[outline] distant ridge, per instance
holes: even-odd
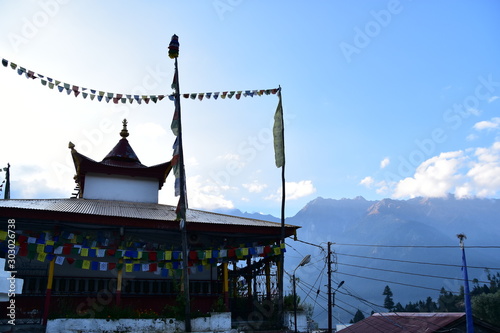
[[[330,199],[319,197],[312,200],[293,216],[286,219],[287,223],[302,226],[297,235],[299,240],[325,247],[327,242],[332,242],[336,256],[334,282],[345,281],[343,292],[339,291],[337,295],[339,300],[363,310],[368,314],[372,311],[378,312],[385,310],[359,301],[348,295],[353,293],[374,304],[383,304],[382,290],[388,284],[394,294],[394,301],[403,303],[420,301],[429,296],[436,299],[442,286],[448,291],[458,292],[463,284],[461,268],[461,254],[456,234],[463,233],[467,236],[466,247],[470,279],[486,280],[486,268],[500,268],[500,249],[481,249],[474,246],[500,245],[500,199],[489,199],[475,198],[459,199],[452,195],[442,198],[427,198],[421,197],[405,200],[384,199],[371,201],[359,196],[352,199]],[[306,253],[316,256],[317,265],[324,267],[321,258],[325,254],[317,248],[301,242],[287,240],[285,271],[291,271]],[[318,289],[325,293],[324,287],[326,275],[321,286],[315,285],[319,274],[325,274],[324,270],[314,270],[312,266],[308,272],[305,268],[297,271],[306,273],[300,278],[315,289],[309,292],[314,295]],[[245,213],[235,209],[217,212],[239,216],[279,222],[277,217],[255,213]],[[353,318],[348,313],[338,312],[345,323]],[[324,314],[318,321],[324,320]]]

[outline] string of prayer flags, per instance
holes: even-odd
[[[85,235],[57,230],[58,231],[33,232],[27,231],[17,234],[15,251],[16,255],[43,262],[54,260],[56,264],[61,265],[67,263],[81,269],[100,271],[109,271],[117,268],[135,271],[149,272],[171,276],[182,269],[182,252],[178,250],[161,250],[159,244],[155,244],[155,249],[148,250],[152,244],[145,247],[144,243],[128,240],[122,246],[138,246],[134,248],[129,247],[117,248],[103,248],[96,245],[101,244],[106,246],[114,242],[104,238],[101,232],[96,238],[91,238]],[[241,244],[239,248],[203,249],[189,250],[188,255],[188,267],[191,273],[198,272],[208,269],[215,264],[223,262],[231,262],[252,257],[272,257],[277,256],[286,251],[284,243],[280,245],[275,244],[261,245]],[[7,235],[6,231],[0,231],[0,252],[8,252]],[[124,264],[118,264],[108,260],[115,260],[119,258],[124,258]]]
[[[108,92],[101,90],[88,88],[72,84],[43,75],[27,69],[7,60],[2,58],[2,65],[7,68],[9,67],[14,70],[20,75],[24,75],[27,79],[40,79],[41,84],[52,90],[55,89],[60,92],[65,92],[69,95],[80,96],[84,99],[88,99],[95,101],[118,104],[135,103],[140,104],[144,103],[148,105],[150,101],[154,103],[161,101],[166,97],[174,102],[175,96],[173,93],[169,94],[162,94],[138,95]],[[273,89],[245,90],[235,91],[213,92],[191,93],[183,93],[182,98],[196,100],[200,101],[210,99],[216,100],[220,97],[222,99],[232,99],[234,96],[237,101],[242,97],[250,97],[277,94],[278,88]],[[169,55],[172,59],[178,57],[178,51],[179,45],[173,41],[169,47]],[[176,78],[172,84],[172,89],[176,89],[177,85]]]

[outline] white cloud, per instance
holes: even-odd
[[[368,176],[361,180],[359,184],[362,185],[363,185],[368,188],[371,188],[373,184],[375,181],[372,177]]]
[[[292,200],[307,196],[315,192],[316,192],[316,188],[313,186],[312,181],[308,180],[302,180],[304,181],[294,182],[286,182],[285,186],[286,192],[286,199],[288,200]]]
[[[32,179],[28,180],[17,180],[11,181],[11,199],[34,199],[32,198],[41,199],[50,199],[71,198],[73,190],[75,186],[66,188],[58,188],[50,186],[45,179]],[[4,192],[0,192],[3,199]]]
[[[383,159],[380,163],[380,168],[382,169],[386,167],[390,164],[390,159],[387,157]]]
[[[385,195],[390,194],[391,190],[391,184],[385,181],[381,181],[376,184],[376,193],[380,195]]]
[[[490,103],[498,99],[499,98],[500,98],[499,96],[493,96],[489,98],[488,101]]]
[[[199,163],[197,158],[193,156],[194,157],[190,157],[184,160],[186,160],[186,165],[190,167],[194,167],[199,165],[201,163]]]
[[[166,130],[158,124],[150,122],[146,122],[148,123],[142,123],[138,125],[137,126],[132,132],[129,125],[129,132],[131,132],[131,135],[139,137],[158,138],[163,136],[167,134]]]
[[[221,208],[230,209],[234,208],[234,205],[232,201],[225,198],[225,192],[234,189],[227,186],[220,186],[209,180],[204,180],[201,175],[197,175],[186,178],[187,185],[186,183],[188,202],[188,207],[193,209],[210,210]],[[162,190],[160,193],[160,203],[163,203],[171,205],[177,205],[178,197],[174,197],[173,184],[174,179],[169,177],[165,183]]]
[[[243,187],[247,189],[250,193],[258,193],[262,192],[266,187],[267,189],[267,184],[260,184],[256,181],[253,182],[249,184],[242,184]]]
[[[499,191],[500,187],[500,142],[497,142],[489,148],[476,148],[475,155],[477,158],[477,162],[474,162],[467,174],[470,180],[471,185],[476,192],[478,196],[483,197],[494,195]]]
[[[298,182],[286,182],[285,185],[286,196],[285,200],[293,200],[301,198],[309,195],[316,192],[316,188],[313,186],[312,181],[308,180],[303,180]],[[274,200],[278,201],[281,200],[282,194],[282,190],[281,188],[276,191],[276,193],[268,196],[264,199],[268,200]]]
[[[473,126],[473,128],[479,131],[482,130],[489,130],[496,129],[500,128],[500,117],[495,117],[490,120],[492,121],[481,121],[477,123]]]
[[[476,134],[475,134],[471,134],[467,136],[466,139],[468,141],[473,141],[479,138],[478,137]]]
[[[228,161],[239,161],[240,159],[240,155],[236,154],[232,154],[228,153],[227,154],[219,156],[216,158]]]
[[[459,181],[461,177],[458,172],[464,161],[463,151],[442,153],[438,156],[433,157],[423,162],[417,169],[413,177],[408,177],[398,182],[395,188],[393,195],[395,198],[414,197],[422,196],[427,197],[443,197],[455,189],[455,184]]]
[[[420,196],[427,197],[444,197],[451,193],[460,198],[467,197],[493,197],[500,194],[500,140],[489,147],[481,147],[459,151],[442,153],[427,160],[418,166],[413,176],[397,181],[377,181],[371,177],[366,177],[359,183],[370,188],[374,188],[377,193],[387,195],[396,198],[412,198]]]

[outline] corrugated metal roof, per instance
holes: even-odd
[[[376,313],[369,317],[346,328],[339,331],[339,333],[343,332],[348,333],[376,332],[395,333],[405,332],[408,333],[419,333],[438,332],[443,328],[460,320],[465,317],[465,313],[409,313],[399,312],[397,313]]]
[[[167,205],[147,203],[85,199],[12,199],[10,200],[0,200],[0,209],[5,208],[9,208],[35,210],[103,216],[118,217],[164,221],[172,221],[176,219],[175,207]],[[204,223],[266,227],[277,228],[282,225],[279,223],[247,218],[233,216],[197,210],[188,209],[186,218],[189,223]],[[287,227],[298,228],[297,226],[287,225]]]

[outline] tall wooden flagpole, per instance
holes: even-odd
[[[174,147],[174,155],[172,159],[172,165],[176,179],[175,182],[175,196],[179,195],[179,202],[176,210],[177,218],[180,222],[181,235],[182,241],[183,283],[182,282],[185,300],[185,332],[191,332],[191,323],[190,294],[189,281],[188,258],[187,225],[186,220],[187,201],[186,190],[182,138],[181,112],[178,64],[177,60],[179,52],[179,47],[178,36],[174,34],[169,45],[169,57],[175,60],[175,71],[172,86],[175,90],[175,109],[174,116],[171,127],[173,132],[177,137]]]
[[[279,102],[275,113],[273,131],[275,154],[275,161],[276,167],[282,168],[281,178],[282,180],[282,191],[281,214],[281,245],[284,245],[286,236],[285,231],[285,200],[286,196],[285,185],[285,164],[284,141],[284,126],[282,102],[281,87],[278,87],[278,94]],[[280,326],[283,326],[284,322],[284,295],[283,291],[284,281],[284,252],[282,247],[280,258],[280,263],[278,266],[278,308],[279,322]]]

